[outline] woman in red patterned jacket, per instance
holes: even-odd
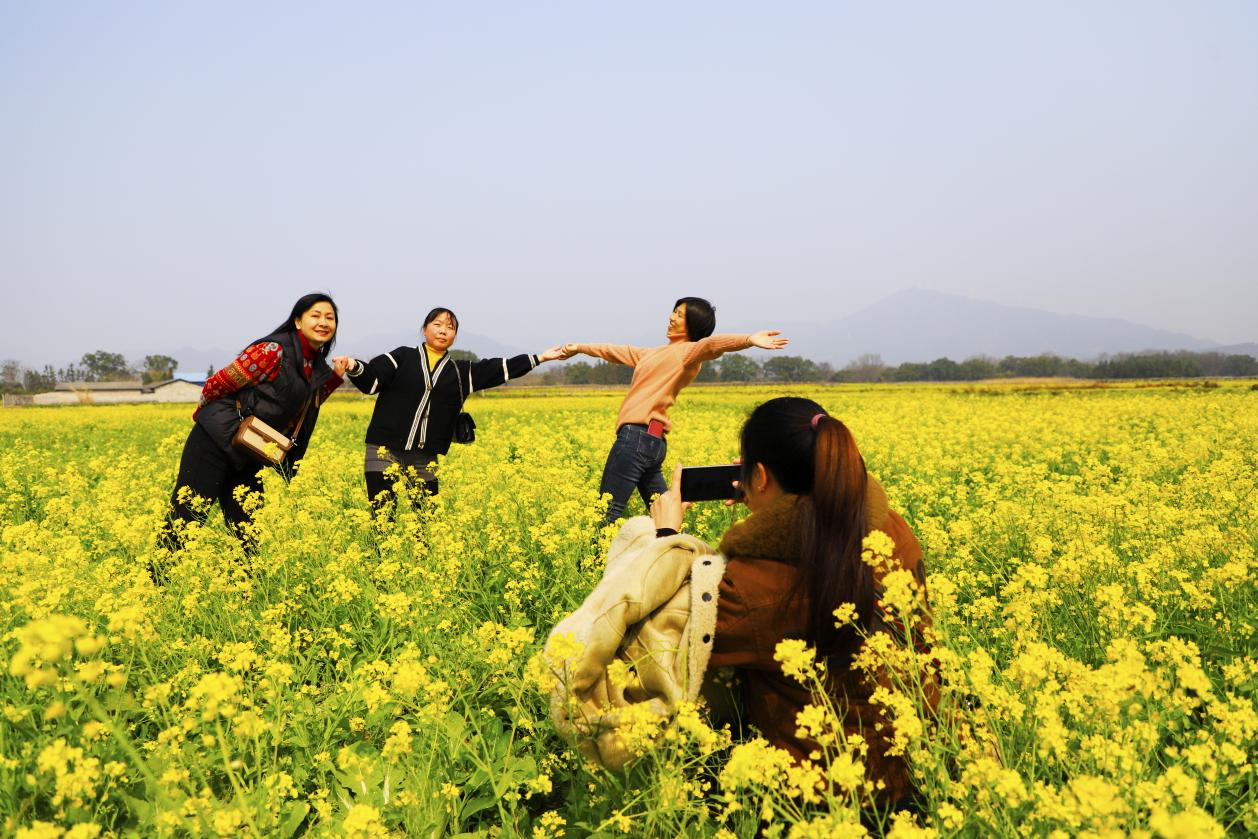
[[[292,446],[280,468],[288,475],[304,454],[318,417],[320,404],[342,383],[343,365],[329,366],[327,357],[334,342],[338,323],[336,306],[330,295],[315,293],[302,296],[293,307],[289,317],[268,335],[245,348],[232,363],[211,376],[204,385],[200,404],[193,415],[195,423],[184,446],[168,519],[159,541],[173,551],[182,546],[183,532],[189,522],[205,520],[205,508],[217,499],[227,525],[249,549],[252,545],[247,526],[251,518],[236,494],[239,488],[262,492],[258,462],[230,442],[244,416],[255,416],[287,436],[295,436]]]

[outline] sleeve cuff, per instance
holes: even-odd
[[[346,370],[347,375],[351,377],[356,377],[362,374],[365,369],[365,365],[359,359],[354,359],[355,367]]]

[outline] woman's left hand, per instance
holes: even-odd
[[[751,345],[759,348],[771,350],[778,350],[783,348],[789,343],[789,339],[783,337],[779,337],[781,334],[779,330],[763,330],[750,334],[749,341]]]
[[[564,345],[558,345],[549,349],[538,355],[538,359],[543,362],[552,360],[556,360],[565,358],[564,349]]]
[[[682,466],[678,465],[674,472],[671,488],[654,500],[651,505],[651,516],[657,529],[667,528],[677,531],[681,530],[685,512],[691,506],[689,502],[682,502],[680,495],[680,489]]]

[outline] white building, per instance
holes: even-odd
[[[6,404],[54,405],[144,403],[152,402],[171,403],[199,402],[203,383],[182,378],[174,379],[148,384],[136,381],[106,382],[68,382],[58,383],[53,391],[22,398],[20,402],[6,398]]]

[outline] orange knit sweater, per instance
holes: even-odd
[[[629,388],[617,416],[617,428],[627,423],[646,424],[653,419],[660,419],[667,431],[671,426],[666,413],[676,400],[678,393],[696,377],[703,362],[713,360],[727,352],[740,350],[751,346],[749,335],[717,334],[693,343],[678,335],[665,345],[649,348],[611,344],[577,344],[578,352],[633,367],[634,371]]]

